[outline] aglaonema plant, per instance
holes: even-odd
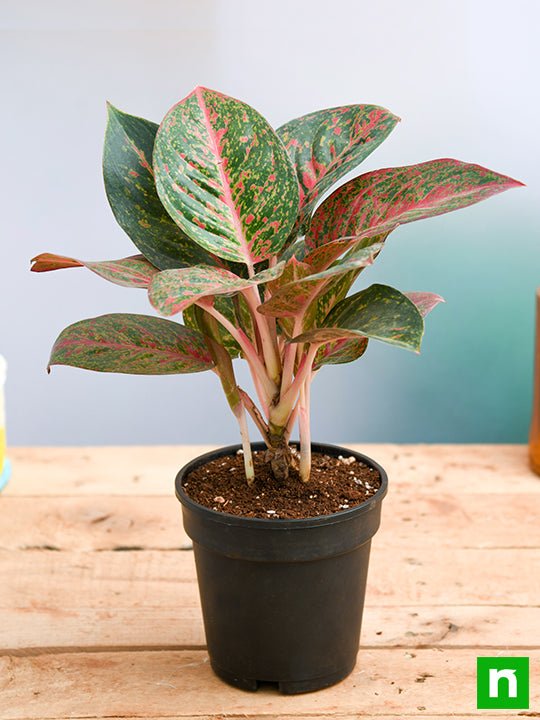
[[[309,480],[311,462],[310,389],[314,377],[324,365],[350,362],[363,356],[371,339],[418,352],[424,331],[424,318],[443,298],[429,292],[405,292],[377,283],[348,295],[358,275],[378,257],[390,233],[402,224],[465,207],[522,183],[479,166],[451,159],[438,159],[416,165],[371,171],[346,182],[324,199],[325,194],[337,181],[368,157],[395,127],[399,119],[384,108],[372,105],[353,105],[317,111],[291,121],[276,130],[250,105],[200,86],[168,112],[160,125],[109,107],[103,159],[104,184],[113,213],[140,253],[120,260],[89,262],[47,253],[34,257],[32,271],[39,272],[81,266],[120,286],[146,289],[153,308],[165,317],[183,314],[184,324],[148,315],[110,314],[78,322],[64,329],[53,346],[49,365],[68,365],[97,371],[139,374],[175,374],[211,370],[219,377],[228,403],[240,426],[247,482],[254,482],[254,470],[246,415],[250,416],[268,448],[266,457],[277,480],[287,478],[291,467],[296,467],[303,481]],[[234,358],[246,360],[253,382],[254,394],[238,386],[233,366]],[[288,442],[298,421],[301,451],[292,450]]]

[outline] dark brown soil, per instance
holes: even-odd
[[[271,474],[269,465],[264,462],[264,451],[254,453],[255,481],[251,488],[246,484],[242,454],[220,457],[196,469],[185,479],[184,488],[188,496],[196,502],[217,511],[239,516],[271,519],[282,518],[297,519],[332,514],[357,506],[373,495],[380,486],[380,476],[378,472],[351,457],[337,458],[321,454],[313,454],[311,479],[306,484],[301,481],[297,472],[293,470],[287,482],[280,485]]]

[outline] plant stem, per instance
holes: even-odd
[[[235,411],[236,417],[239,425],[242,442],[244,465],[247,483],[250,487],[253,483],[255,478],[251,446],[244,405],[241,402]]]
[[[281,365],[277,350],[277,344],[273,337],[269,326],[265,318],[257,309],[260,304],[260,299],[258,290],[256,286],[252,286],[242,292],[247,302],[260,335],[264,360],[269,375],[272,381],[278,386],[281,378]]]
[[[301,362],[296,375],[288,390],[281,397],[277,405],[271,408],[269,422],[270,427],[274,426],[282,429],[286,424],[291,414],[303,383],[311,372],[316,353],[322,343],[314,343],[310,345],[308,352],[304,356]]]
[[[287,422],[284,434],[285,442],[289,442],[298,414],[299,410],[299,402],[297,402],[294,407],[291,413]]]
[[[306,378],[301,387],[298,405],[299,409],[300,456],[300,462],[299,471],[302,482],[308,482],[311,471],[311,443],[310,420],[310,394],[311,372]]]
[[[269,432],[268,426],[264,420],[259,410],[251,398],[242,388],[238,387],[239,393],[245,408],[253,420],[267,446],[270,447],[271,445],[268,434]]]
[[[268,419],[269,413],[269,400],[263,388],[259,378],[253,367],[250,363],[247,363],[255,390],[260,404],[262,408],[264,414]]]
[[[244,331],[240,328],[235,327],[232,322],[221,313],[209,302],[200,301],[198,304],[207,312],[211,315],[227,330],[240,346],[247,361],[253,369],[259,380],[267,398],[267,402],[271,401],[278,391],[278,387],[268,376],[265,368],[250,340]]]
[[[293,380],[294,368],[298,346],[290,343],[285,346],[282,379],[280,393],[282,396],[288,390]],[[301,331],[302,318],[296,318],[294,322],[293,333],[293,337],[299,334]]]

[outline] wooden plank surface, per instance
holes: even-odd
[[[10,448],[10,456],[13,466],[13,479],[4,491],[5,495],[67,496],[94,494],[109,495],[171,495],[174,491],[174,479],[179,469],[189,460],[213,448],[209,446],[167,446],[133,447],[44,448]],[[422,488],[422,493],[439,495],[446,490],[456,495],[466,492],[507,495],[512,494],[535,492],[540,480],[528,470],[526,447],[518,445],[408,445],[348,444],[350,448],[363,452],[384,466],[392,483]]]
[[[6,707],[2,720],[26,718],[45,720],[49,718],[131,716],[148,718],[157,715],[178,714],[180,709],[193,716],[210,715],[221,717],[290,714],[294,716],[314,715],[325,717],[347,715],[374,717],[392,715],[401,716],[456,713],[470,717],[476,714],[475,654],[463,649],[425,649],[413,651],[381,648],[360,650],[357,668],[350,677],[329,690],[292,697],[279,695],[274,688],[262,688],[256,693],[243,692],[224,684],[212,674],[205,651],[176,651],[51,654],[0,659],[0,696]],[[531,707],[539,707],[540,689],[536,682],[531,689]],[[540,661],[540,651],[528,651],[533,666]]]
[[[145,497],[92,495],[85,496],[31,497],[8,495],[2,498],[3,518],[0,527],[0,550],[47,548],[61,550],[111,550],[134,547],[152,550],[185,549],[191,544],[182,528],[180,503],[171,495]],[[428,543],[442,547],[493,548],[540,548],[540,525],[538,513],[533,512],[540,495],[530,492],[517,494],[510,503],[504,494],[495,494],[486,504],[486,494],[475,492],[453,494],[447,486],[441,494],[426,494],[413,501],[408,491],[401,483],[395,483],[385,499],[381,530],[376,541],[378,546],[420,547]]]
[[[180,465],[207,448],[99,448],[11,449],[15,473],[0,502],[0,720],[88,718],[208,719],[213,718],[334,718],[379,717],[391,720],[408,717],[439,718],[475,716],[475,664],[477,655],[526,655],[531,657],[531,714],[540,713],[540,652],[540,478],[529,472],[523,446],[353,446],[383,463],[390,475],[390,490],[383,509],[383,522],[373,544],[359,663],[352,677],[334,688],[310,695],[286,698],[267,687],[252,695],[229,688],[214,677],[208,667],[190,540],[182,530],[180,506],[174,497],[173,480]],[[484,717],[515,717],[501,711],[481,712]]]

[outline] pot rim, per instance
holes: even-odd
[[[326,452],[335,456],[348,454],[353,456],[358,460],[378,471],[381,481],[381,485],[374,495],[359,505],[352,508],[327,515],[320,515],[297,519],[283,518],[270,519],[241,516],[214,510],[193,500],[185,491],[183,487],[183,481],[192,470],[216,458],[236,454],[242,446],[238,444],[225,446],[198,456],[183,466],[176,476],[175,481],[175,493],[178,500],[195,512],[223,525],[238,527],[251,527],[270,530],[283,529],[291,530],[335,524],[350,520],[371,510],[385,498],[388,488],[388,477],[384,468],[371,458],[364,454],[338,445],[314,442],[311,446],[313,452]],[[251,443],[252,450],[264,450],[267,446],[262,442]],[[289,444],[299,446],[298,442],[293,441]]]

